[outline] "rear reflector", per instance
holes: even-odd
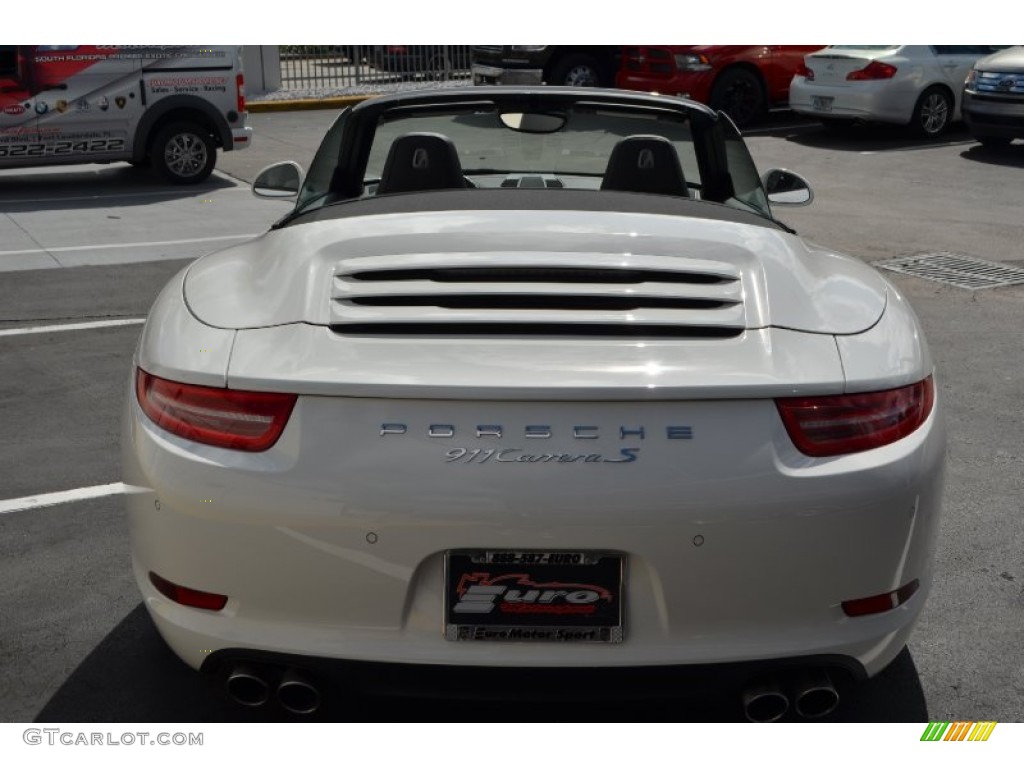
[[[859,599],[842,602],[843,611],[847,616],[854,617],[880,613],[896,608],[907,601],[918,589],[920,585],[919,580],[915,579],[897,590],[891,592]]]
[[[215,611],[223,609],[228,599],[227,596],[197,590],[175,584],[161,577],[153,572],[149,572],[149,580],[159,592],[173,601],[186,606]]]
[[[789,435],[797,449],[808,456],[823,457],[859,452],[887,445],[910,434],[923,424],[932,410],[934,397],[933,380],[929,377],[915,384],[886,391],[822,397],[784,398],[776,400],[778,410]]]
[[[154,423],[172,433],[190,440],[220,447],[252,452],[266,451],[277,441],[284,429],[297,399],[295,394],[252,392],[179,383],[154,376],[139,368],[136,379],[136,393],[141,408]]]

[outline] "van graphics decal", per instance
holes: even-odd
[[[8,115],[15,116],[22,115],[26,111],[24,106],[21,104],[11,104],[3,107],[3,113]]]
[[[63,132],[53,127],[36,129],[9,129],[0,131],[0,159],[11,159],[41,157],[58,157],[68,155],[123,153],[127,147],[127,134],[123,131],[87,131]]]
[[[63,113],[67,111],[68,107],[68,102],[65,100],[58,100],[55,104],[55,108],[59,113]]]
[[[125,106],[127,101],[124,96],[117,96],[114,100],[115,104],[119,109],[123,109]]]
[[[155,77],[148,82],[150,90],[153,94],[180,93],[227,92],[228,78],[220,76],[182,76],[178,77]]]
[[[231,53],[225,48],[202,48],[195,46],[17,46],[16,72],[0,76],[0,110],[10,105],[27,101],[40,94],[35,84],[45,83],[75,86],[75,76],[92,68],[95,73],[109,74],[114,78],[129,66],[135,71],[131,74],[136,77],[139,70],[170,70],[197,66],[229,69],[231,65]],[[168,93],[215,91],[228,92],[228,78],[222,77],[216,82],[168,86]],[[49,110],[44,101],[36,105],[37,114],[43,114]],[[158,71],[157,76],[167,77]],[[193,91],[177,88],[198,89]]]

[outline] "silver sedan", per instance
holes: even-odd
[[[837,45],[807,56],[791,83],[790,102],[793,111],[819,118],[828,125],[850,124],[856,121],[900,124],[921,136],[932,137],[942,134],[952,122],[959,119],[963,84],[975,61],[991,52],[996,46],[970,45]]]

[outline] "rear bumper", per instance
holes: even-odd
[[[241,150],[251,146],[253,134],[253,129],[250,127],[244,127],[240,128],[233,128],[231,132],[232,134],[232,146],[224,149],[228,150]]]
[[[917,99],[916,93],[908,89],[896,90],[889,81],[863,82],[852,85],[819,85],[798,76],[792,81],[789,100],[791,109],[798,113],[823,119],[854,119],[901,124],[906,124],[910,122]]]
[[[842,657],[874,676],[902,650],[929,591],[940,504],[944,434],[936,413],[916,432],[895,444],[850,457],[817,461],[794,454],[769,400],[706,413],[722,438],[684,447],[645,445],[639,461],[620,464],[446,464],[443,455],[455,445],[412,435],[396,443],[365,435],[366,427],[405,418],[394,402],[338,398],[302,397],[280,442],[267,453],[249,457],[176,439],[149,423],[131,397],[124,441],[124,481],[137,488],[128,497],[135,576],[158,630],[177,654],[198,670],[211,650],[241,649],[338,660],[435,665],[516,667],[629,667],[734,663],[820,656]],[[452,642],[444,639],[444,551],[451,549],[613,550],[626,553],[625,642],[614,644]],[[219,613],[184,607],[160,595],[149,582],[150,571],[187,587],[230,596]],[[883,593],[919,578],[922,588],[901,607],[871,616],[848,618],[840,602]],[[687,410],[687,403],[601,404],[601,413],[623,424],[664,422],[665,410]],[[448,403],[438,418],[460,424],[467,413],[503,416],[498,404]],[[549,411],[581,425],[589,403],[557,403]],[[615,455],[620,443],[589,440],[587,451]],[[764,435],[767,428],[773,443],[744,445],[738,434]],[[530,414],[549,420],[544,404],[529,404]],[[695,434],[712,436],[696,418]],[[628,408],[637,421],[621,421]]]

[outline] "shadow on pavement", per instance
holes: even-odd
[[[879,152],[899,150],[922,150],[945,146],[967,145],[976,143],[962,123],[955,124],[945,133],[934,140],[914,136],[904,126],[855,124],[847,126],[820,124],[816,126],[812,123],[809,127],[783,134],[787,140],[807,147],[825,149],[843,152]]]
[[[159,636],[141,603],[113,630],[77,668],[36,717],[37,722],[273,722],[295,719],[275,706],[248,710],[228,700],[217,681],[193,671],[174,656]],[[726,722],[743,720],[737,692],[704,688],[679,692],[679,696],[605,702],[552,700],[503,702],[475,702],[372,696],[347,699],[336,690],[325,692],[325,704],[313,718],[317,721],[397,722],[426,721],[463,722]],[[842,704],[826,721],[877,722],[927,722],[927,710],[918,675],[909,652],[905,650],[885,672],[865,684],[841,686]]]
[[[131,166],[125,163],[118,163],[107,166],[67,166],[0,173],[0,212],[14,213],[73,209],[77,210],[132,205],[148,205],[167,200],[197,197],[215,190],[237,186],[237,182],[216,172],[202,182],[194,185],[174,185],[162,182],[149,168]]]
[[[1024,143],[1017,142],[1003,147],[987,147],[979,143],[973,144],[959,155],[965,159],[980,163],[1010,167],[1024,168]]]

